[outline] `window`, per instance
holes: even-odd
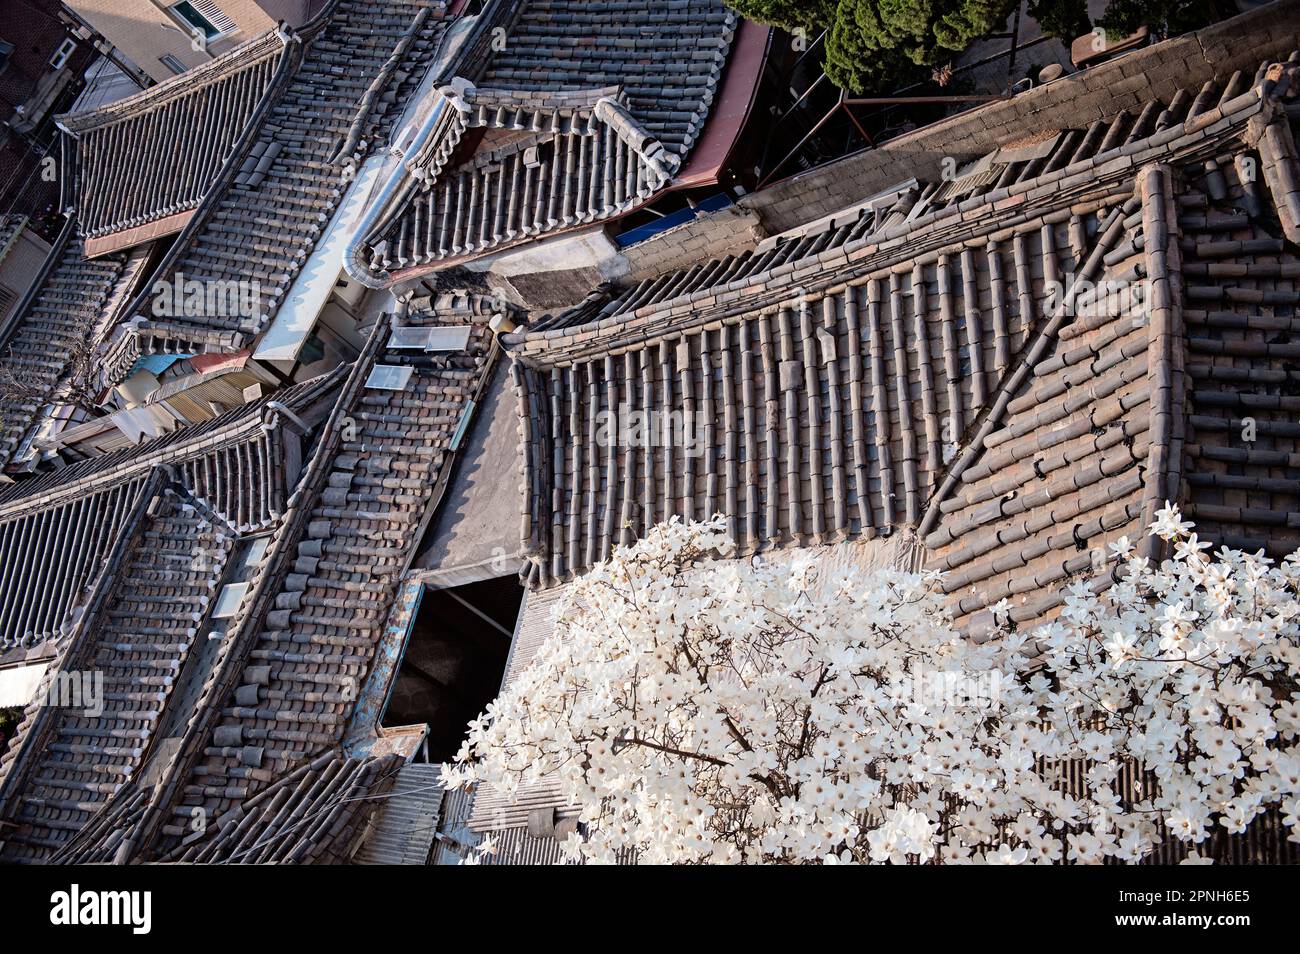
[[[248,582],[234,582],[226,585],[219,592],[212,614],[214,619],[224,619],[234,616],[248,589]]]
[[[186,66],[178,58],[171,54],[165,54],[159,58],[160,62],[175,74],[178,75],[186,71]]]
[[[365,385],[368,388],[383,390],[401,391],[405,389],[413,373],[413,368],[409,366],[377,365],[373,367]]]
[[[208,41],[235,30],[236,24],[213,0],[184,0],[171,6],[171,11],[175,17],[192,30],[199,31]]]
[[[49,61],[51,68],[58,70],[62,68],[76,48],[76,42],[70,38],[65,38]]]
[[[396,350],[416,350],[428,352],[463,351],[467,349],[472,331],[471,326],[454,326],[416,327],[400,327],[393,330],[387,347]]]
[[[228,578],[218,593],[211,615],[215,627],[218,621],[229,619],[235,615],[248,590],[253,573],[265,555],[269,542],[268,535],[241,540],[227,569]]]

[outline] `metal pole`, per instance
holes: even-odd
[[[904,97],[856,97],[844,100],[845,105],[917,104],[924,103],[954,103],[969,102],[978,103],[995,101],[1011,98],[1007,93],[995,94],[945,95]]]

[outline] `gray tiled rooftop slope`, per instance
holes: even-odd
[[[1252,543],[1272,534],[1275,549],[1300,545],[1294,424],[1287,423],[1299,265],[1292,257],[1300,188],[1288,114],[1300,85],[1300,63],[1269,64],[1080,129],[1066,130],[1028,150],[1003,150],[954,183],[931,183],[840,224],[605,293],[505,339],[515,358],[525,445],[525,542],[541,584],[567,579],[669,515],[726,514],[742,553],[915,529],[942,570],[960,622],[980,630],[990,606],[1005,596],[1018,623],[1050,618],[1067,583],[1108,579],[1105,545],[1124,534],[1137,543],[1162,499],[1184,499],[1224,543]],[[597,414],[625,403],[637,410],[686,411],[701,418],[703,454],[694,458],[681,446],[600,446]],[[1232,441],[1233,415],[1256,409],[1263,442],[1247,448]],[[1079,286],[1073,311],[1049,292],[1053,282]],[[1239,396],[1228,386],[1257,374],[1264,386]],[[1210,371],[1196,355],[1219,355]]]
[[[72,238],[58,254],[53,265],[0,352],[0,365],[6,367],[31,390],[0,395],[0,466],[4,465],[18,447],[28,427],[44,402],[34,396],[39,392],[51,392],[64,375],[72,350],[88,343],[93,329],[123,270],[125,259],[122,255],[109,255],[90,262],[83,257],[81,240]]]
[[[198,68],[94,112],[59,116],[61,124],[74,136],[76,203],[80,230],[85,237],[100,236],[194,209],[202,199],[232,147],[240,137],[275,74],[280,58],[285,55],[285,43],[271,32]]]
[[[395,280],[531,240],[541,235],[614,217],[643,204],[666,185],[682,163],[706,122],[737,26],[735,15],[717,0],[676,0],[655,4],[561,0],[527,0],[503,20],[504,44],[485,64],[466,64],[477,85],[451,96],[447,118],[441,120],[432,145],[423,147],[408,166],[419,187],[364,237],[371,271],[386,280]]]
[[[214,819],[267,783],[340,742],[360,686],[368,670],[403,571],[419,542],[419,529],[452,456],[449,447],[467,401],[478,392],[491,366],[491,336],[482,299],[444,296],[405,317],[406,324],[471,324],[474,332],[467,351],[420,357],[384,349],[389,322],[376,327],[378,351],[364,357],[340,400],[341,422],[323,453],[327,469],[320,491],[298,490],[302,518],[281,525],[283,561],[268,565],[267,611],[246,608],[250,649],[231,697],[218,701],[211,735],[181,788],[162,833],[173,839],[187,835],[184,820],[197,807]],[[364,386],[369,367],[371,362],[413,365],[413,377],[402,391],[385,390]],[[250,770],[246,752],[257,750],[256,767]]]
[[[1283,59],[1300,46],[1300,0],[1276,0],[1272,4],[1185,36],[1134,52],[1003,102],[979,107],[885,143],[880,148],[856,154],[743,198],[740,205],[758,212],[769,234],[779,233],[828,215],[911,176],[937,180],[943,157],[973,157],[1039,132],[1111,117],[1123,109],[1138,109],[1149,99],[1169,100],[1179,89],[1195,89],[1211,78],[1225,79],[1235,70],[1253,70],[1262,59]]]
[[[168,492],[161,495],[118,568],[112,594],[94,625],[60,662],[60,667],[75,676],[82,672],[102,673],[103,711],[95,716],[69,703],[28,712],[28,727],[38,712],[49,721],[42,735],[43,745],[26,773],[24,790],[6,810],[6,820],[15,826],[5,831],[0,856],[6,862],[41,861],[71,838],[120,787],[140,763],[172,689],[177,672],[201,638],[198,625],[232,547],[234,535],[226,524]]]
[[[261,298],[256,315],[171,319],[177,337],[190,325],[198,332],[229,331],[242,341],[263,329],[274,315],[295,277],[325,232],[346,188],[345,167],[355,157],[338,154],[349,143],[370,145],[385,134],[400,93],[419,81],[410,68],[432,54],[442,30],[441,8],[425,14],[403,58],[390,75],[383,72],[400,40],[411,30],[425,4],[404,0],[380,4],[342,0],[319,32],[305,42],[301,65],[271,108],[250,151],[261,173],[239,178],[200,206],[200,219],[178,239],[182,246],[169,263],[168,272],[184,274],[185,279],[258,282]],[[378,76],[389,80],[371,100],[365,95]]]
[[[661,0],[655,3],[615,0],[527,0],[507,33],[505,49],[495,54],[478,84],[482,86],[542,92],[620,86],[626,91],[633,116],[669,149],[684,154],[703,126],[737,18],[718,0]]]
[[[205,836],[175,850],[167,860],[193,863],[280,864],[349,863],[358,840],[365,834],[368,820],[377,812],[394,804],[389,798],[381,803],[366,798],[391,793],[403,759],[398,754],[349,759],[336,750],[328,750],[241,803],[239,823],[210,827]],[[403,819],[405,824],[422,826],[431,842],[435,815]],[[418,766],[437,772],[437,766]]]

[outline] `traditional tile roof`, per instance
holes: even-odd
[[[402,320],[403,326],[472,325],[469,350],[423,357],[389,347],[389,324],[377,325],[367,358],[360,361],[336,411],[336,424],[320,457],[319,489],[300,488],[299,518],[281,531],[280,562],[264,590],[264,599],[249,611],[250,647],[231,695],[213,715],[212,743],[183,786],[175,814],[186,817],[197,807],[216,818],[255,787],[237,775],[244,747],[257,746],[263,751],[261,766],[278,776],[341,740],[403,573],[414,554],[437,491],[451,465],[451,445],[468,402],[485,383],[493,351],[487,321],[496,305],[483,299],[448,296],[416,305]],[[400,391],[368,385],[374,364],[411,369],[411,377]],[[186,826],[179,822],[163,829],[168,836],[184,837]]]
[[[393,754],[362,758],[347,758],[332,749],[309,761],[233,808],[218,824],[210,827],[204,837],[176,848],[167,860],[207,864],[286,864],[347,863],[366,830],[366,824],[391,789],[404,758]]]
[[[494,351],[487,320],[502,306],[475,296],[445,295],[416,301],[399,319],[377,322],[366,350],[350,371],[302,478],[285,498],[271,499],[271,540],[215,658],[207,658],[179,713],[165,715],[166,698],[152,698],[148,716],[124,703],[85,728],[78,717],[39,717],[46,710],[33,706],[5,772],[0,810],[26,824],[4,849],[15,860],[45,859],[87,822],[101,804],[127,833],[112,836],[111,855],[124,861],[142,850],[181,850],[196,809],[222,830],[209,844],[194,847],[217,858],[233,858],[269,817],[230,830],[257,806],[279,811],[285,798],[326,786],[334,804],[333,770],[312,762],[340,744],[404,570],[413,556],[451,466],[454,442],[470,400],[486,385]],[[266,500],[281,465],[260,468],[253,445],[237,443],[236,427],[262,423],[255,406],[234,424],[197,426],[159,451],[85,461],[62,472],[74,480],[44,487],[12,504],[49,521],[57,509],[51,496],[88,498],[83,485],[116,479],[127,511],[118,532],[101,520],[110,547],[123,551],[128,535],[141,549],[220,552],[201,564],[205,579],[190,578],[161,560],[152,566],[108,553],[98,562],[108,568],[130,565],[141,574],[101,572],[64,638],[62,669],[107,645],[138,668],[179,676],[186,666],[186,648],[214,595],[233,538],[256,528],[231,520],[199,482],[221,473],[220,465],[182,453],[176,446],[235,456],[225,467],[247,468],[252,501]],[[83,752],[42,756],[26,741],[57,733],[95,732],[136,741],[125,751],[112,744],[103,769],[92,759],[75,760],[78,772],[108,774],[110,779],[52,776],[39,761]],[[424,354],[391,337],[395,326],[414,332],[437,326],[469,326],[468,350]],[[208,522],[158,503],[160,471],[139,469],[165,459],[180,494],[209,516]],[[168,719],[168,750],[153,759],[160,784],[141,793],[142,752],[160,719]],[[316,833],[306,842],[277,842],[280,860],[309,860],[334,841]],[[79,805],[45,809],[46,794],[32,779],[64,781],[78,793]],[[374,776],[349,762],[340,776],[359,786]],[[92,840],[68,848],[73,854],[111,851],[105,842]],[[292,413],[309,395],[275,395]],[[311,763],[310,781],[283,779]],[[184,534],[216,534],[201,547]],[[254,798],[279,781],[272,801]],[[187,626],[185,639],[170,631],[181,621]],[[41,810],[14,807],[35,799]],[[149,607],[164,615],[150,623]]]
[[[0,337],[0,363],[23,387],[0,394],[0,468],[9,462],[44,403],[63,377],[74,350],[94,346],[93,335],[124,271],[126,256],[116,254],[89,261],[85,256],[82,241],[70,235],[70,227],[52,250],[45,271],[21,312],[15,313],[6,334]]]
[[[296,36],[294,70],[281,92],[268,105],[243,163],[216,182],[162,265],[156,278],[257,283],[258,300],[253,314],[152,317],[144,295],[134,305],[138,319],[108,359],[112,368],[128,368],[135,354],[166,350],[169,341],[204,350],[238,351],[267,326],[336,211],[358,161],[393,120],[393,104],[421,78],[417,66],[429,58],[441,38],[443,5],[409,0],[379,4],[350,0],[334,0],[316,20]]]
[[[430,120],[411,143],[401,145],[404,157],[384,206],[374,211],[353,241],[347,264],[351,275],[378,287],[461,260],[516,245],[541,235],[618,216],[638,207],[667,185],[684,160],[708,116],[736,26],[735,15],[713,0],[683,0],[652,6],[596,2],[529,2],[516,4],[500,49],[490,54],[473,84],[463,79],[439,90]]]
[[[1297,95],[1295,58],[1118,117],[993,153],[947,182],[909,187],[817,230],[591,298],[578,308],[503,339],[514,356],[525,444],[526,538],[537,583],[567,579],[669,515],[726,514],[742,553],[911,530],[930,547],[930,564],[945,569],[960,620],[973,629],[985,623],[989,606],[1006,596],[1014,619],[1028,623],[1050,612],[1070,580],[1108,581],[1105,545],[1124,533],[1137,541],[1158,502],[1181,494],[1184,455],[1229,442],[1239,449],[1217,453],[1224,474],[1190,480],[1190,508],[1230,539],[1247,539],[1240,527],[1300,526],[1283,385],[1296,298],[1289,249],[1269,233],[1294,234],[1297,169],[1285,104]],[[621,409],[694,417],[701,448],[697,458],[678,440],[609,441],[600,416]],[[1254,406],[1271,449],[1241,448],[1224,422]],[[1237,398],[1220,383],[1242,378],[1263,370],[1258,392]],[[1190,321],[1211,332],[1184,332]]]
[[[47,673],[42,689],[47,699],[61,671],[77,682],[84,672],[102,679],[102,712],[90,712],[85,698],[61,689],[69,697],[30,711],[22,730],[26,764],[6,766],[11,797],[4,806],[6,820],[12,825],[1,838],[0,857],[7,861],[41,860],[81,829],[98,808],[123,786],[142,762],[182,666],[203,640],[199,627],[232,548],[233,529],[176,486],[158,490],[155,479],[135,494],[130,519],[137,525],[122,553],[114,557],[111,590],[87,606],[87,624]]]
[[[282,864],[349,863],[379,804],[386,798],[402,761],[400,756],[388,755],[351,759],[332,749],[300,766],[235,807],[221,822],[208,827],[165,857],[164,861],[209,864]],[[150,788],[135,785],[105,807],[49,860],[57,864],[112,864],[125,840],[142,818],[149,801]]]
[[[285,420],[272,403],[299,414],[339,384],[337,373],[298,385],[205,422],[102,457],[92,458],[0,490],[0,651],[36,646],[57,636],[103,568],[103,560],[115,544],[154,469],[169,467],[181,482],[240,533],[266,527],[284,510],[290,476],[282,428]]]
[[[283,80],[291,57],[287,35],[272,32],[165,82],[97,110],[60,116],[58,122],[74,141],[75,204],[88,255],[95,255],[179,230],[207,193],[223,163],[229,158],[277,76]]]
[[[1186,291],[1183,318],[1187,344],[1184,372],[1188,390],[1185,467],[1182,477],[1187,486],[1185,510],[1203,534],[1232,546],[1280,557],[1300,549],[1300,398],[1296,397],[1300,376],[1300,262],[1294,230],[1283,236],[1257,211],[1264,198],[1257,179],[1242,180],[1247,168],[1236,164],[1221,169],[1222,180],[1208,178],[1203,189],[1188,190],[1177,197],[1182,280]],[[1229,211],[1215,193],[1232,195],[1241,211]]]
[[[1291,122],[1300,85],[1300,57],[1115,117],[1001,148],[942,182],[914,183],[789,236],[620,289],[600,288],[578,307],[499,337],[509,351],[523,447],[524,540],[532,582],[506,678],[528,666],[564,582],[668,516],[725,513],[742,553],[880,538],[942,570],[960,623],[978,633],[1001,597],[1025,625],[1052,616],[1064,583],[1109,581],[1104,546],[1123,533],[1137,540],[1160,500],[1178,499],[1212,539],[1285,551],[1300,545],[1300,431],[1293,422],[1300,176]],[[97,669],[107,676],[104,713],[32,706],[0,770],[0,858],[17,861],[188,861],[301,863],[349,859],[401,760],[355,744],[392,677],[388,639],[413,584],[406,576],[441,498],[470,412],[486,391],[497,349],[487,323],[505,307],[483,295],[454,293],[413,300],[377,322],[352,366],[140,446],[80,462],[0,491],[0,663],[42,650],[57,659],[47,675]],[[440,87],[388,161],[395,172],[353,250],[372,285],[626,211],[669,183],[706,119],[735,23],[719,2],[497,2],[452,61],[463,78]],[[179,83],[96,127],[145,147],[157,123],[225,92],[246,91],[240,146],[212,145],[193,217],[159,267],[159,277],[258,282],[263,292],[256,315],[151,318],[138,297],[105,362],[111,379],[146,354],[242,349],[264,328],[331,220],[355,168],[440,51],[442,5],[335,0],[319,19],[253,64],[232,57],[189,90]],[[27,342],[51,389],[64,374],[49,329],[102,324],[130,281],[122,255],[91,260],[69,233],[10,338]],[[478,792],[472,827],[497,829],[520,858],[555,860],[555,841],[528,836],[529,808],[556,808],[556,792],[544,780],[516,803]],[[220,640],[206,639],[215,596],[233,568],[247,571],[243,595]],[[468,329],[466,351],[425,351],[419,340],[448,326]],[[671,416],[644,421],[641,442],[607,434],[620,410]],[[86,202],[113,189],[118,166],[85,167]],[[10,453],[37,408],[5,415]],[[145,220],[173,199],[142,192]],[[506,27],[506,46],[485,55],[496,24]],[[108,229],[132,221],[114,199]],[[689,430],[662,441],[663,422]]]
[[[38,643],[61,657],[52,670],[119,652],[132,676],[154,671],[170,680],[162,690],[135,690],[131,701],[95,718],[33,707],[0,775],[0,817],[18,827],[0,849],[11,860],[71,859],[124,860],[194,850],[222,858],[247,846],[227,824],[283,805],[291,774],[306,769],[309,788],[334,776],[368,784],[380,759],[331,767],[347,725],[400,581],[447,482],[452,456],[474,398],[482,397],[495,351],[487,320],[504,306],[475,295],[444,294],[411,302],[398,321],[378,321],[365,352],[351,367],[127,450],[91,458],[0,491],[0,584],[10,592],[3,649],[30,656]],[[419,3],[369,4],[340,0],[301,35],[286,88],[267,99],[242,171],[225,166],[154,277],[260,282],[267,301],[278,301],[328,222],[354,167],[389,118],[389,109],[439,42],[442,6]],[[252,317],[150,320],[139,295],[107,358],[110,378],[147,353],[235,349],[264,326],[274,305]],[[195,645],[236,541],[259,531],[270,540],[216,651]],[[406,341],[438,326],[464,327],[470,343],[464,351],[412,350]],[[219,553],[186,570],[129,557],[149,551]],[[310,860],[333,849],[314,831],[306,855],[300,840],[278,845],[275,860]],[[187,821],[195,809],[218,821],[213,839],[196,845]],[[88,737],[105,751],[44,749],[44,739]],[[323,427],[316,409],[338,389]],[[262,822],[246,820],[239,836],[255,830]],[[302,471],[293,458],[312,451]]]
[[[626,92],[631,116],[672,153],[683,158],[698,136],[707,117],[738,18],[718,0],[668,0],[655,4],[607,0],[527,0],[519,4],[500,49],[488,60],[481,74],[469,77],[483,87],[532,91],[539,94],[617,86]]]
[[[256,848],[257,860],[324,861],[365,815],[338,807],[338,785],[366,788],[388,762],[332,764],[358,697],[400,582],[445,483],[470,401],[486,386],[494,350],[488,319],[502,307],[493,300],[461,294],[416,300],[397,318],[376,322],[367,349],[349,371],[300,480],[276,499],[274,478],[286,465],[260,466],[251,431],[239,444],[241,429],[264,423],[254,406],[237,421],[191,427],[185,440],[163,438],[154,452],[85,461],[63,471],[74,481],[43,487],[13,504],[48,521],[58,509],[53,495],[88,497],[84,486],[116,479],[127,513],[116,528],[101,520],[110,551],[62,637],[61,671],[107,647],[141,672],[154,670],[179,684],[176,702],[153,692],[147,714],[124,703],[83,727],[80,716],[40,715],[53,710],[32,707],[0,780],[0,817],[25,825],[1,850],[14,860],[72,857],[121,861],[168,852],[229,861],[279,831],[268,853]],[[218,648],[191,665],[187,649],[204,626],[234,540],[262,527],[272,532]],[[439,326],[469,327],[469,347],[465,351],[412,353],[404,339]],[[274,508],[262,523],[235,522],[223,508],[234,478],[248,472],[247,493]],[[82,749],[43,757],[41,740],[59,732],[113,738],[101,766]],[[265,407],[295,415],[327,385],[321,382],[280,393]],[[183,570],[164,561],[130,560],[131,549],[216,554]],[[278,826],[286,805],[301,804],[306,842]],[[47,807],[44,781],[76,790],[79,804]],[[65,758],[87,777],[51,774],[40,760]],[[213,454],[229,455],[220,497],[201,481],[224,475]],[[311,823],[321,798],[331,806],[324,828]],[[196,812],[214,825],[202,838],[189,825]],[[163,499],[168,492],[190,507],[177,509]]]

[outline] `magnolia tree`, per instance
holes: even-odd
[[[1225,550],[1211,558],[1174,507],[1165,507],[1151,530],[1173,545],[1172,558],[1154,567],[1124,539],[1111,547],[1125,568],[1121,581],[1097,597],[1082,585],[1071,588],[1059,620],[1028,634],[1004,626],[983,644],[956,633],[933,573],[843,571],[819,581],[813,560],[797,554],[789,565],[730,560],[724,521],[670,522],[572,584],[556,609],[555,630],[533,663],[471,727],[456,764],[443,767],[448,786],[490,785],[507,795],[551,772],[581,815],[580,833],[565,842],[570,855],[602,863],[630,850],[649,863],[1067,862],[1140,861],[1164,838],[1183,840],[1193,861],[1209,861],[1262,812],[1279,807],[1292,840],[1300,840],[1299,560],[1273,565],[1260,556]]]

